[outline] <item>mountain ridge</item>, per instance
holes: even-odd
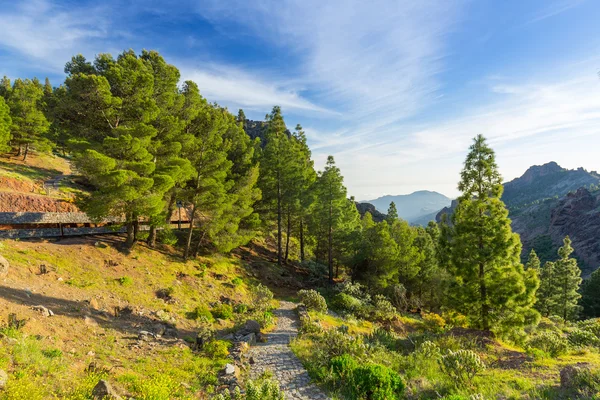
[[[440,193],[435,191],[424,190],[420,190],[409,194],[401,195],[385,195],[373,200],[360,201],[359,203],[366,203],[373,204],[377,210],[383,213],[387,212],[390,203],[393,201],[396,205],[399,217],[411,223],[425,216],[432,214],[451,203],[451,199]]]

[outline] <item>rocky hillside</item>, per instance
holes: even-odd
[[[375,222],[380,222],[385,220],[386,216],[386,214],[384,214],[378,211],[375,207],[375,206],[369,203],[363,203],[355,202],[357,208],[361,217],[362,218],[367,212],[371,213],[372,217]]]
[[[399,217],[412,223],[420,219],[425,216],[431,215],[443,208],[450,205],[451,199],[437,192],[424,190],[405,195],[387,195],[373,200],[365,201],[365,203],[369,203],[374,205],[379,212],[387,212],[390,203],[394,202],[398,211]]]
[[[505,184],[505,194],[502,199],[508,204],[513,230],[520,234],[523,245],[522,259],[525,261],[531,249],[535,249],[542,261],[554,260],[565,236],[569,235],[573,242],[574,249],[584,276],[587,276],[600,267],[600,191],[593,182],[597,174],[593,172],[589,173],[583,169],[571,170],[563,169],[555,163],[549,163],[542,166],[531,167],[522,177]],[[454,200],[451,206],[442,209],[435,218],[440,222],[442,214],[451,214],[457,204]],[[579,184],[584,184],[571,191],[565,189],[574,187]]]
[[[503,199],[509,208],[513,210],[544,199],[551,198],[561,197],[582,187],[588,187],[600,184],[600,175],[594,171],[589,172],[582,168],[574,170],[569,170],[561,167],[555,162],[550,162],[543,165],[530,167],[522,176],[504,184],[504,190]]]

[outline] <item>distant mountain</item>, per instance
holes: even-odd
[[[424,190],[405,195],[388,195],[372,200],[361,202],[364,203],[369,203],[374,205],[379,212],[386,213],[391,202],[395,202],[399,217],[411,223],[421,219],[426,216],[430,216],[433,220],[436,212],[445,207],[450,205],[451,199],[437,192]]]
[[[574,170],[563,169],[555,161],[539,166],[532,166],[522,176],[504,184],[504,192],[502,199],[508,207],[513,231],[519,233],[523,244],[522,259],[525,262],[531,249],[535,249],[542,262],[557,259],[557,251],[566,235],[570,236],[575,251],[574,255],[578,260],[584,276],[588,275],[600,266],[600,181],[600,176],[595,171],[589,172],[582,168]],[[442,209],[435,218],[440,221],[442,214],[451,214],[458,203],[454,200],[451,206]]]
[[[561,197],[582,187],[587,187],[600,184],[600,175],[594,171],[589,172],[582,168],[570,170],[561,167],[555,162],[550,162],[543,165],[530,167],[522,176],[504,184],[504,193],[502,198],[506,205],[511,209],[515,209],[534,202],[550,198]]]
[[[358,211],[361,217],[362,218],[367,212],[371,213],[372,217],[375,222],[380,222],[384,221],[387,215],[380,212],[375,208],[375,206],[369,203],[363,203],[355,202]]]

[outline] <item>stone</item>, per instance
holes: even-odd
[[[110,383],[104,380],[100,380],[94,388],[92,392],[92,398],[95,400],[122,400],[122,398],[115,392]]]
[[[583,373],[590,372],[590,363],[576,363],[578,364],[568,365],[560,370],[560,385],[561,389],[568,391],[578,389],[579,381],[578,376]]]
[[[223,371],[225,375],[231,375],[235,374],[235,366],[232,364],[226,364]]]
[[[241,342],[247,343],[248,345],[252,345],[256,344],[256,334],[252,333],[250,333],[246,335],[241,337],[239,340]]]
[[[0,255],[0,278],[3,278],[7,276],[8,275],[9,267],[9,263],[4,257]]]
[[[6,385],[8,381],[8,375],[5,371],[0,369],[0,390],[2,390]]]
[[[253,320],[247,320],[243,328],[246,332],[251,333],[260,333],[260,325],[257,321]]]
[[[37,305],[39,306],[33,306],[32,309],[41,313],[43,316],[48,317],[53,316],[54,314],[52,311],[45,307],[41,305]]]

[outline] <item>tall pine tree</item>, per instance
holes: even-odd
[[[553,304],[553,314],[560,316],[564,321],[577,317],[580,310],[578,303],[581,296],[579,293],[579,287],[582,281],[581,276],[581,272],[575,259],[570,257],[574,250],[571,245],[571,241],[568,235],[563,239],[563,246],[558,249],[559,259],[554,262],[552,281],[554,288],[551,298],[551,304]]]
[[[536,321],[537,312],[532,309],[535,299],[535,292],[539,284],[536,274],[526,273],[520,261],[521,243],[518,235],[512,232],[506,207],[500,199],[503,188],[494,153],[480,134],[475,139],[466,158],[458,188],[462,193],[452,220],[450,240],[450,272],[454,278],[449,290],[455,309],[469,317],[472,326],[484,330],[514,328]]]
[[[11,130],[12,120],[10,116],[10,108],[6,103],[3,97],[0,97],[0,153],[4,153],[10,151],[9,143],[11,138]]]
[[[386,219],[388,223],[393,224],[394,221],[398,220],[398,212],[395,203],[392,201],[389,206]]]

